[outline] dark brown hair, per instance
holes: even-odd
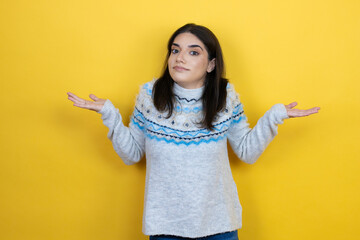
[[[202,96],[203,110],[203,120],[200,122],[201,126],[211,130],[213,129],[213,123],[215,116],[226,106],[226,97],[227,95],[226,88],[228,81],[227,79],[223,77],[225,74],[225,68],[221,48],[218,40],[214,34],[207,28],[203,26],[189,23],[176,30],[170,38],[167,47],[168,51],[163,68],[163,73],[154,84],[153,93],[154,104],[158,111],[165,112],[163,111],[168,111],[168,118],[172,115],[174,108],[174,103],[175,99],[173,91],[173,87],[174,81],[171,77],[168,68],[168,60],[171,53],[171,48],[174,40],[180,33],[190,33],[196,36],[205,46],[209,56],[209,61],[215,58],[215,69],[209,73],[207,73],[205,81],[205,88]]]

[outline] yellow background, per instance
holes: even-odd
[[[166,1],[54,0],[10,1],[0,0],[0,95],[1,99],[0,224],[0,240],[37,240],[148,239],[141,231],[146,160],[127,167],[116,154],[107,138],[107,130],[98,113],[73,107],[65,92],[71,91],[84,98],[93,93],[100,97],[111,99],[128,123],[139,86],[160,74],[166,51],[166,44],[171,34],[185,23],[192,22],[209,27],[218,37],[224,52],[227,76],[240,94],[251,126],[274,104],[298,101],[300,108],[321,107],[320,113],[305,118],[289,119],[279,126],[279,134],[253,166],[241,162],[231,153],[231,165],[243,210],[243,227],[239,232],[239,240],[308,239],[359,239],[360,167],[359,141],[360,23],[360,2],[356,0],[317,0],[289,1],[284,0],[230,1]]]

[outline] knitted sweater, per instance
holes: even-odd
[[[214,122],[215,129],[211,131],[199,126],[198,122],[202,119],[202,103],[201,98],[204,87],[196,89],[185,89],[175,83],[173,90],[177,101],[171,118],[166,118],[167,114],[157,111],[152,100],[152,91],[154,80],[143,85],[137,98],[134,111],[131,117],[129,127],[124,126],[118,110],[107,100],[99,112],[104,124],[109,128],[108,137],[111,141],[116,152],[127,165],[137,163],[146,152],[146,176],[143,218],[143,234],[148,235],[164,234],[194,238],[240,229],[242,225],[242,208],[239,201],[236,184],[233,179],[229,163],[227,148],[227,140],[240,159],[247,163],[254,163],[277,133],[277,124],[282,124],[284,119],[288,118],[284,104],[276,104],[261,118],[253,129],[249,128],[240,100],[232,85],[228,83],[227,90],[226,108],[218,114]]]

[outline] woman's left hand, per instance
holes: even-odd
[[[307,116],[318,112],[320,109],[320,107],[316,107],[309,109],[305,110],[297,109],[293,109],[297,104],[297,102],[293,102],[288,105],[285,105],[285,107],[287,111],[287,113],[290,118],[301,117]]]

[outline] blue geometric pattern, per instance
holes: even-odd
[[[147,94],[151,96],[152,96],[152,85],[149,83],[145,83],[143,86],[143,87],[146,91]]]
[[[204,143],[217,142],[226,138],[227,133],[232,124],[237,123],[245,119],[243,108],[235,92],[232,88],[230,84],[228,84],[227,89],[228,93],[226,109],[220,113],[216,121],[215,121],[213,130],[211,131],[205,128],[199,128],[196,126],[195,119],[201,119],[202,109],[203,111],[201,100],[193,98],[189,99],[175,95],[179,102],[175,105],[174,110],[175,117],[171,118],[167,118],[157,111],[152,101],[152,92],[154,81],[143,84],[142,94],[137,103],[135,109],[131,118],[131,122],[137,127],[150,139],[178,145],[183,144],[187,146],[192,144],[197,145]],[[195,129],[193,130],[185,130],[187,129]]]
[[[180,112],[189,113],[200,113],[198,112],[202,111],[202,107],[193,107],[195,108],[183,107],[177,106],[174,108],[175,112],[182,113]]]
[[[231,124],[238,122],[245,118],[243,111],[240,104],[233,110],[233,115],[222,121],[214,125],[214,130],[210,131],[205,128],[194,130],[185,131],[185,130],[176,129],[156,123],[148,118],[136,107],[131,120],[139,129],[143,131],[146,136],[157,141],[164,141],[168,143],[173,143],[178,145],[182,144],[187,145],[193,144],[198,145],[202,143],[216,142],[225,138],[228,130]]]

